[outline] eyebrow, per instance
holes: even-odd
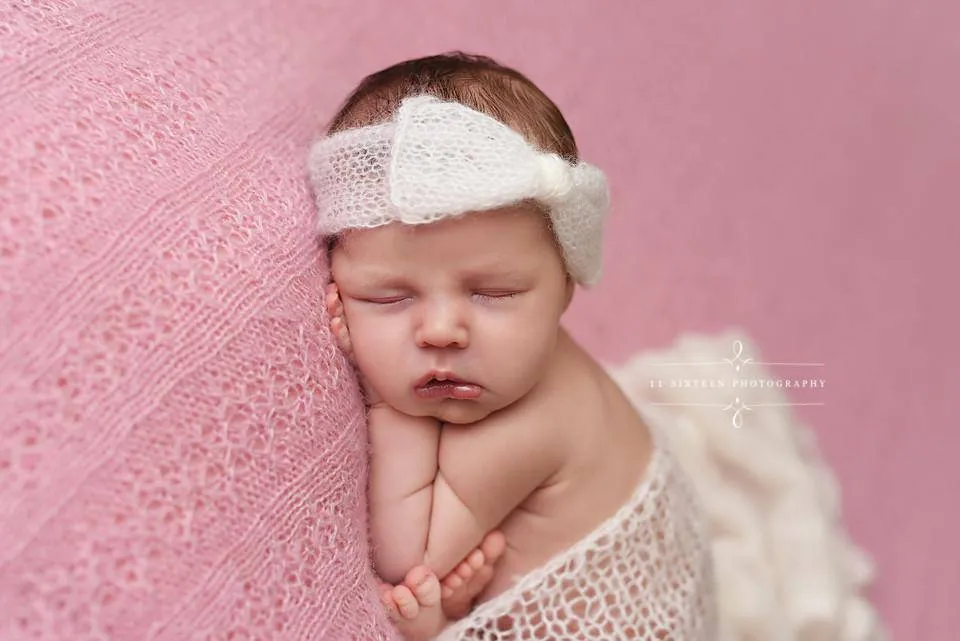
[[[501,265],[497,265],[482,269],[467,270],[460,275],[462,280],[468,284],[485,283],[492,281],[508,285],[520,285],[528,283],[532,277],[528,270],[520,269],[513,267],[505,267]]]
[[[502,277],[511,278],[524,276],[526,270],[520,269],[514,266],[509,267],[499,264],[473,269],[464,270],[462,274],[465,279],[472,279],[492,277]]]
[[[406,281],[395,273],[377,268],[372,268],[368,266],[364,266],[357,269],[353,270],[352,276],[347,279],[368,284],[374,284],[379,287],[390,288],[402,288],[408,285]]]
[[[477,269],[467,270],[457,275],[459,281],[470,287],[481,285],[495,284],[499,286],[512,287],[526,286],[530,282],[531,276],[517,269],[507,269],[491,268],[489,269]],[[357,270],[347,280],[357,286],[402,290],[410,287],[410,281],[394,273],[376,268],[364,267]]]

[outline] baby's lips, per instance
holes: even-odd
[[[427,383],[416,387],[415,391],[418,396],[425,399],[432,399],[449,398],[461,400],[472,400],[477,398],[481,395],[483,390],[481,386],[472,383],[448,381],[428,381]]]
[[[475,383],[459,377],[448,371],[438,370],[432,370],[418,379],[414,386],[416,388],[424,387],[433,381],[464,385],[476,385]]]

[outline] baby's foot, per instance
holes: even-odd
[[[391,619],[407,641],[416,641],[433,639],[448,622],[441,606],[441,586],[435,574],[425,566],[418,566],[411,570],[406,576],[402,584],[394,586],[385,583],[381,585],[380,595]]]
[[[442,604],[445,615],[451,619],[463,618],[472,608],[474,601],[490,583],[494,575],[494,567],[505,551],[506,544],[504,535],[497,530],[487,534],[479,547],[472,552],[449,574],[442,580]]]

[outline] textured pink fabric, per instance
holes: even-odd
[[[364,487],[366,466],[362,411],[352,376],[332,344],[317,300],[326,274],[310,233],[311,206],[303,177],[306,147],[319,128],[317,103],[324,79],[315,71],[317,2],[54,0],[0,3],[0,470],[0,639],[312,639],[393,638],[371,585],[367,559]]]

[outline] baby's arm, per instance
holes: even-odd
[[[412,567],[424,564],[440,577],[448,575],[510,513],[559,469],[560,445],[543,421],[528,421],[507,415],[494,415],[472,425],[439,424],[435,419],[410,417],[384,405],[371,408],[368,420],[371,443],[371,527],[378,573],[385,581],[398,584]]]
[[[360,379],[369,408],[367,417],[369,438],[372,452],[370,458],[370,525],[375,565],[378,575],[390,584],[399,585],[412,568],[423,563],[423,553],[426,546],[432,501],[432,486],[438,470],[437,457],[440,432],[440,422],[430,417],[413,417],[399,412],[385,403],[360,375]],[[334,338],[353,363],[352,345],[337,284],[332,283],[326,287],[325,301]]]
[[[500,526],[503,520],[538,488],[546,485],[560,468],[563,457],[564,440],[557,437],[555,422],[533,412],[505,410],[472,425],[445,424],[441,434],[438,461],[439,468],[433,486],[433,499],[427,545],[423,562],[441,576],[448,572],[481,541],[486,533]]]
[[[400,584],[410,569],[423,563],[424,554],[427,544],[433,498],[433,486],[438,470],[438,449],[440,437],[440,422],[429,417],[412,417],[399,412],[386,404],[381,403],[369,409],[368,420],[371,447],[370,492],[370,524],[377,572],[383,580],[393,584]]]

